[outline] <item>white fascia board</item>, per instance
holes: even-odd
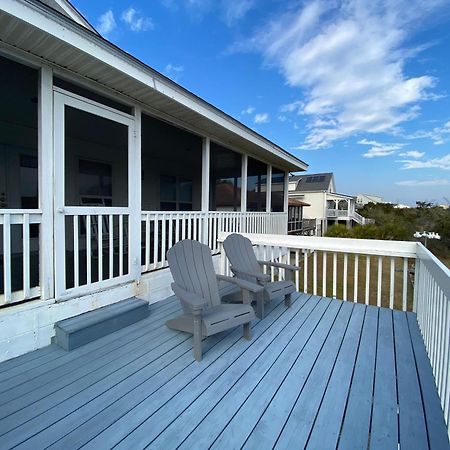
[[[33,0],[2,0],[0,8],[7,13],[18,18],[93,57],[131,77],[152,89],[168,97],[191,110],[213,121],[224,128],[282,159],[299,170],[306,170],[308,165],[238,122],[219,110],[165,77],[89,30],[65,17],[56,13],[41,3]]]

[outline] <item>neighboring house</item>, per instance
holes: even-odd
[[[350,227],[356,224],[365,224],[369,221],[356,212],[356,202],[354,197],[336,192],[334,173],[320,173],[318,174],[296,175],[289,177],[289,198],[304,201],[310,205],[304,212],[304,219],[316,219],[321,225],[322,231],[325,232],[328,226],[337,223],[343,223]]]
[[[373,204],[382,203],[383,201],[383,197],[375,195],[360,193],[358,193],[356,197],[356,206],[359,207],[363,207],[363,206],[368,204],[369,203],[375,203]]]
[[[49,344],[53,334],[56,321],[136,295],[156,300],[170,294],[170,282],[166,268],[166,252],[176,241],[186,238],[202,240],[218,253],[217,234],[221,231],[283,233],[287,232],[288,172],[306,170],[306,164],[283,149],[101,37],[68,1],[60,0],[7,0],[0,3],[0,209],[0,270],[3,275],[0,281],[0,360]]]

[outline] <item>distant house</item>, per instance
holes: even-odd
[[[356,206],[358,207],[362,207],[368,204],[369,203],[373,203],[375,204],[384,202],[383,201],[383,197],[376,195],[360,193],[358,193],[356,197]]]
[[[321,225],[323,231],[326,231],[327,227],[336,223],[342,223],[350,227],[356,224],[365,225],[369,221],[356,212],[356,202],[355,197],[337,192],[333,173],[317,173],[319,174],[297,175],[289,177],[289,198],[304,201],[310,205],[304,212],[303,219],[316,219]]]

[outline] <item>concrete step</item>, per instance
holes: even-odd
[[[60,321],[55,324],[55,342],[66,351],[72,350],[132,324],[148,317],[149,315],[149,307],[148,302],[135,298],[130,298],[71,318]]]

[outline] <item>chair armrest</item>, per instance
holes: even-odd
[[[218,280],[225,281],[236,285],[242,289],[250,292],[255,293],[261,292],[264,288],[264,287],[254,283],[245,280],[241,280],[241,279],[217,274],[216,276]]]
[[[262,265],[270,266],[278,268],[282,268],[288,270],[295,271],[299,271],[300,269],[300,267],[282,263],[271,262],[269,261],[264,261],[258,260],[258,263]]]
[[[235,267],[230,267],[231,271],[237,276],[244,276],[253,277],[258,281],[266,282],[264,281],[270,281],[270,276],[266,274],[249,272],[239,269],[233,268]]]
[[[181,300],[189,304],[194,312],[198,312],[202,310],[209,302],[197,294],[186,291],[175,283],[171,283],[171,287],[176,296]]]

